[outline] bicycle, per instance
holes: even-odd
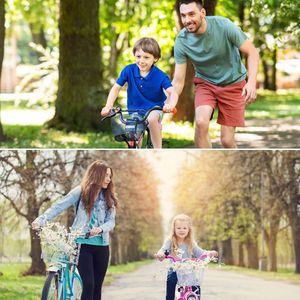
[[[48,254],[46,250],[42,252],[42,256],[43,260],[49,260],[50,264],[47,270],[47,277],[44,284],[41,297],[41,300],[48,300],[52,299],[59,300],[80,300],[82,291],[82,281],[77,269],[78,259],[79,261],[80,245],[75,243],[75,236],[79,237],[84,235],[81,235],[69,233],[60,230],[61,226],[56,223],[53,223],[41,229],[40,236],[44,233],[44,238],[48,233],[48,241],[44,242],[44,247],[48,242],[48,246],[51,245],[51,254]],[[58,227],[59,234],[53,230],[53,227]],[[65,238],[65,240],[61,239]]]
[[[155,110],[163,111],[163,107],[155,106],[147,110],[143,109],[123,109],[119,107],[112,108],[110,114],[102,118],[101,122],[109,118],[111,119],[111,123],[112,129],[114,135],[114,139],[118,142],[125,142],[129,148],[139,148],[142,143],[143,139],[145,139],[145,148],[154,148],[151,140],[150,131],[148,127],[148,121],[147,119],[150,113]],[[171,113],[176,113],[176,109],[175,107]]]
[[[210,257],[205,253],[197,258],[193,258],[181,259],[170,255],[166,250],[165,255],[165,259],[169,259],[173,262],[169,267],[173,269],[174,272],[176,272],[178,281],[177,282],[179,296],[177,300],[201,300],[201,290],[196,287],[201,286],[203,276],[203,272],[206,265],[210,262],[215,260],[215,258]]]

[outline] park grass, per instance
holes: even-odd
[[[105,132],[93,133],[95,132],[81,133],[60,131],[53,129],[48,129],[44,126],[40,125],[33,125],[7,124],[3,123],[4,132],[7,137],[7,141],[0,142],[0,148],[82,148],[88,149],[111,148],[127,148],[125,143],[116,142],[110,132]],[[269,91],[259,90],[257,101],[247,106],[246,111],[246,119],[269,119],[300,118],[300,90],[294,90],[292,91],[286,90],[274,92]],[[172,122],[168,121],[163,124],[163,148],[185,148],[192,147],[194,131],[193,124],[189,122]],[[216,123],[216,118],[217,114],[214,114],[214,119],[210,127],[210,135],[212,139],[218,136],[219,127]],[[2,106],[2,112],[16,110],[12,102],[5,102]],[[23,102],[17,109],[22,110],[22,114],[26,119],[26,112],[29,111]]]
[[[210,264],[209,268],[217,268],[220,270],[224,271],[237,272],[241,274],[252,276],[269,280],[277,280],[300,284],[300,274],[296,274],[293,269],[285,268],[278,268],[278,272],[261,271],[254,269],[240,267],[234,266],[225,265],[217,266],[219,265]]]
[[[24,300],[22,299],[31,300],[35,300],[40,299],[41,293],[45,279],[45,276],[22,276],[21,274],[28,268],[28,264],[14,263],[16,264],[0,264],[0,270],[4,275],[0,277],[0,300]],[[153,262],[150,260],[146,260],[144,261],[134,262],[126,264],[115,266],[109,266],[107,274],[104,284],[106,285],[110,284],[119,276],[125,273],[131,272],[146,264]]]
[[[274,119],[300,117],[300,104],[299,106],[300,98],[300,90],[280,90],[276,92],[261,90],[259,90],[257,100],[253,104],[247,105],[246,110],[246,119]]]
[[[68,132],[45,128],[41,125],[4,125],[4,132],[8,139],[0,143],[1,148],[59,148],[82,148],[86,149],[109,148],[127,148],[126,144],[122,142],[115,142],[111,133],[102,133],[104,132],[96,133],[92,132],[84,133]],[[163,136],[164,143],[163,144],[163,148],[183,148],[193,144],[193,138],[190,133],[192,130],[192,125],[189,133],[184,133],[181,129],[181,134],[164,133]],[[176,132],[176,128],[180,128],[180,125],[175,125],[171,128]]]

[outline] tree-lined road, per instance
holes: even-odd
[[[202,296],[203,300],[280,300],[284,299],[295,300],[300,300],[300,285],[279,281],[268,280],[245,275],[234,272],[226,272],[225,270],[211,269],[207,269],[205,273]],[[137,299],[150,300],[163,300],[165,296],[165,282],[161,273],[161,267],[158,262],[142,267],[137,271],[120,276],[112,285],[104,287],[102,300],[120,299],[125,300],[133,300]]]

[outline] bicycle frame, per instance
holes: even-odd
[[[127,144],[128,148],[140,148],[140,144],[146,132],[147,139],[146,140],[146,148],[153,148],[152,142],[151,140],[150,131],[148,127],[148,123],[147,119],[150,113],[155,110],[162,110],[164,109],[158,106],[154,106],[148,110],[141,109],[127,110],[121,109],[120,107],[112,108],[110,114],[101,119],[101,122],[108,118],[113,118],[117,116],[122,124],[125,126],[125,130],[124,134],[120,135],[123,139],[119,140],[115,137],[116,141],[123,141]],[[142,114],[139,118],[132,119],[123,117],[125,112],[131,115],[135,113]],[[146,127],[140,132],[139,137],[131,133],[136,133],[135,131],[139,125]],[[176,113],[176,109],[174,107],[173,113]]]
[[[79,275],[76,270],[76,265],[72,263],[66,262],[57,262],[52,265],[51,264],[47,270],[48,273],[52,272],[56,275],[58,280],[58,284],[57,299],[62,300],[72,299],[74,295],[73,290],[74,280],[76,277],[80,279]]]
[[[176,300],[184,300],[193,299],[190,297],[192,297],[196,300],[201,300],[201,296],[194,292],[193,290],[193,286],[187,285],[189,286],[179,286],[178,290],[180,294],[178,299]],[[166,255],[165,258],[168,259],[173,260],[171,261],[175,262],[186,261],[183,259],[179,259],[171,255]],[[200,258],[194,259],[186,259],[188,260],[201,261],[207,258],[207,254],[204,254],[199,257]]]

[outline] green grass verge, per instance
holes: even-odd
[[[260,90],[259,89],[258,94],[257,101],[251,104],[246,107],[246,119],[276,119],[290,117],[300,117],[300,107],[299,103],[300,99],[300,90],[293,90],[291,91],[287,90],[283,90],[276,92]]]
[[[5,134],[8,139],[0,143],[1,148],[94,148],[127,148],[126,144],[122,142],[116,142],[110,133],[94,133],[90,132],[86,133],[65,132],[52,129],[46,129],[39,125],[27,125],[23,126],[19,125],[4,125],[3,126]],[[193,144],[193,138],[186,138],[184,132],[180,135],[173,135],[166,132],[163,136],[164,143],[163,148],[182,148],[187,146]]]
[[[272,280],[278,280],[290,282],[300,284],[300,274],[295,274],[294,270],[285,268],[278,268],[278,272],[273,272],[261,271],[254,269],[244,268],[235,266],[231,266],[223,265],[220,268],[218,265],[210,264],[209,268],[217,268],[223,271],[229,271],[236,272],[256,277],[261,278]]]
[[[3,127],[8,140],[0,143],[0,148],[93,148],[127,148],[126,143],[115,142],[111,133],[94,133],[90,132],[85,134],[72,132],[67,132],[51,129],[47,129],[40,125],[11,125],[3,123]],[[271,92],[262,90],[258,92],[258,98],[256,102],[247,106],[246,111],[246,119],[275,119],[291,117],[300,117],[300,90]],[[188,122],[168,122],[163,125],[163,138],[165,142],[162,148],[182,148],[191,147],[193,144],[194,129],[192,124]],[[219,131],[219,126],[215,122],[217,114],[215,114],[214,119],[210,127],[210,134],[211,138],[215,138]],[[4,107],[3,106],[1,111],[17,109],[7,102]],[[26,115],[26,110],[23,102],[21,106],[17,110],[24,109],[24,115]]]
[[[45,276],[23,276],[20,274],[28,268],[28,264],[19,264],[0,264],[0,271],[4,274],[0,278],[0,300],[35,300],[40,299],[41,293],[45,279]],[[108,284],[112,283],[115,278],[120,275],[126,273],[131,272],[144,265],[148,263],[152,262],[152,260],[145,260],[147,261],[134,262],[122,265],[116,266],[110,266],[107,273],[104,284]]]

